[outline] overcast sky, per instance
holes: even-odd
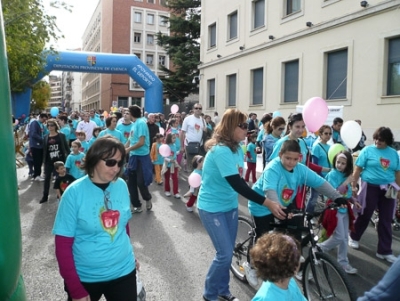
[[[65,37],[64,39],[60,39],[56,45],[53,41],[54,49],[58,50],[75,49],[81,47],[81,39],[85,29],[88,24],[91,17],[99,1],[100,0],[70,0],[64,1],[73,7],[71,13],[63,9],[54,9],[49,7],[50,0],[44,0],[43,3],[48,10],[48,15],[57,16],[56,24],[62,33]]]

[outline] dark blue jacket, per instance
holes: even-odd
[[[37,120],[34,120],[29,126],[29,134],[28,132],[29,138],[29,144],[30,148],[34,148],[43,149],[43,133],[42,128]]]

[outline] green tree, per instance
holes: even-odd
[[[51,95],[51,88],[48,82],[44,81],[40,81],[33,85],[32,90],[32,98],[34,101],[34,103],[31,108],[31,111],[37,110],[42,111],[47,107],[48,100],[50,99]]]
[[[168,94],[171,101],[183,101],[185,97],[192,93],[198,93],[198,88],[197,83],[193,84],[192,81],[195,75],[199,75],[197,67],[200,62],[200,27],[201,13],[200,9],[201,5],[201,0],[169,0],[166,5],[170,10],[169,26],[170,32],[169,36],[161,33],[157,33],[157,44],[163,47],[172,61],[173,65],[170,69],[164,66],[160,65],[160,70],[168,75],[162,79],[165,91]]]
[[[52,16],[46,15],[42,0],[3,0],[2,5],[4,20],[6,38],[6,42],[9,70],[10,84],[12,92],[22,92],[26,88],[31,86],[31,82],[42,72],[45,63],[45,59],[42,54],[47,43],[49,43],[51,38],[55,41],[63,37],[56,25],[56,17]],[[52,1],[51,6],[70,10],[70,6],[60,1]],[[54,51],[51,46],[49,51]]]

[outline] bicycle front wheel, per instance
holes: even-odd
[[[352,301],[357,299],[356,291],[350,282],[346,273],[334,259],[327,254],[318,251],[315,255],[317,260],[315,263],[310,256],[306,261],[304,267],[302,280],[305,297],[310,301],[315,300],[329,300]]]
[[[254,226],[252,220],[248,218],[243,216],[238,216],[238,230],[232,257],[231,268],[232,273],[240,280],[247,283],[243,264],[249,260],[249,252],[254,242],[255,236],[254,230]]]

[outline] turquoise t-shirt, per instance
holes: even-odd
[[[199,193],[197,205],[199,209],[210,212],[227,212],[238,207],[238,194],[229,184],[224,177],[240,174],[241,178],[243,176],[244,154],[240,146],[234,154],[229,147],[222,145],[215,145],[207,153],[203,164],[202,181]]]
[[[124,139],[123,135],[119,130],[115,129],[116,130],[111,130],[107,128],[108,129],[103,130],[99,133],[98,138],[102,137],[106,135],[110,135],[116,138],[123,143]]]
[[[79,151],[85,154],[86,154],[91,145],[88,141],[80,141],[81,145],[81,148],[80,146]]]
[[[253,186],[252,189],[261,195],[265,195],[265,191],[270,190],[276,191],[281,204],[286,207],[293,202],[299,187],[305,185],[314,188],[320,187],[325,181],[324,179],[304,165],[300,163],[297,164],[291,172],[287,171],[283,166],[279,157],[271,161],[266,167],[260,177]],[[266,207],[258,204],[249,200],[248,207],[252,216],[263,216],[271,214],[270,210]]]
[[[252,301],[274,301],[272,300],[281,301],[308,301],[303,295],[300,290],[295,280],[292,277],[289,282],[288,289],[286,290],[279,287],[273,283],[268,281],[264,281],[262,285],[253,298]]]
[[[167,158],[170,159],[172,161],[176,160],[177,156],[177,150],[175,144],[168,144],[168,145],[170,148],[171,152],[169,157]],[[170,161],[169,163],[168,161],[167,167],[169,168],[171,165]]]
[[[264,129],[260,129],[259,133],[258,133],[256,141],[259,142],[263,142],[265,138],[266,134],[266,133]]]
[[[87,175],[86,176],[70,184],[62,196],[58,209],[52,233],[56,235],[74,238],[72,249],[77,272],[81,281],[90,283],[108,281],[127,275],[135,269],[135,260],[133,248],[129,237],[126,232],[126,227],[131,216],[129,193],[125,181],[119,178],[115,182],[111,182],[105,191],[109,195],[108,212],[105,207],[105,192],[94,184]]]
[[[314,143],[313,147],[312,148],[312,155],[318,159],[318,165],[322,167],[331,168],[331,165],[329,161],[328,154],[330,146],[331,145],[320,143]],[[324,176],[325,177],[327,173],[325,172],[321,172],[322,176]]]
[[[337,189],[347,178],[344,174],[336,169],[332,169],[325,177],[326,180],[331,184],[333,188]],[[347,190],[346,191],[342,196],[345,198],[351,198],[352,196],[352,190],[350,184],[350,182],[347,186]]]
[[[391,183],[395,181],[395,172],[400,170],[399,157],[397,153],[393,148],[388,146],[384,149],[379,149],[374,145],[370,145],[363,148],[360,153],[357,159],[355,164],[363,169],[361,173],[361,179],[366,182],[371,184],[378,185],[382,185]]]
[[[247,162],[256,163],[257,161],[256,145],[253,143],[249,143],[247,146],[247,152],[249,152],[251,158],[247,157]]]
[[[92,136],[92,138],[88,141],[89,147],[90,148],[96,140],[98,138],[94,136]]]
[[[279,153],[283,143],[287,140],[289,140],[289,136],[287,135],[277,141],[276,142],[273,148],[273,150],[269,158],[269,160],[271,160],[277,157],[279,157]],[[305,164],[306,164],[307,156],[308,152],[308,148],[304,140],[300,138],[298,140],[301,150],[301,156],[299,162]]]
[[[148,127],[145,118],[138,118],[133,124],[131,130],[129,139],[130,143],[130,146],[134,145],[139,142],[140,138],[140,137],[144,136],[145,137],[144,142],[145,140],[144,145],[137,149],[130,151],[130,155],[136,155],[141,156],[148,155],[150,151],[150,139]]]
[[[72,121],[72,125],[70,135],[70,140],[75,140],[77,138],[76,135],[76,130],[78,123],[78,121],[74,119]]]
[[[159,149],[162,144],[163,143],[157,143],[156,147],[157,149],[157,157],[156,161],[153,162],[154,165],[162,165],[164,162],[164,157],[159,153]]]
[[[70,136],[71,130],[69,125],[67,125],[63,127],[60,130],[60,132],[64,134],[68,142],[70,140]]]
[[[175,144],[175,146],[176,150],[180,150],[181,146],[181,142],[179,136],[180,133],[178,129],[176,128],[172,128],[166,132],[169,133],[175,134],[176,139]],[[190,164],[192,163],[190,162],[189,162]]]
[[[122,133],[123,139],[122,143],[125,145],[126,142],[128,141],[133,124],[134,123],[126,124],[122,123],[118,125],[117,125],[116,129],[120,131]]]
[[[99,119],[101,118],[94,116],[96,117],[91,118],[93,117],[90,117],[90,120],[96,123],[97,127],[101,127],[103,126],[103,122]]]
[[[74,177],[75,179],[79,179],[85,175],[85,172],[80,168],[82,164],[82,160],[85,156],[85,154],[81,152],[80,153],[75,155],[75,154],[71,152],[68,156],[66,161],[65,164],[66,169],[68,169],[68,173]]]

